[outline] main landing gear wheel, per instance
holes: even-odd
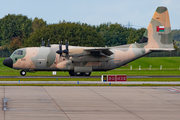
[[[90,76],[91,74],[91,72],[79,72],[69,71],[69,75],[72,76]]]
[[[76,76],[82,76],[85,75],[81,72],[78,72],[77,71]]]
[[[71,76],[75,76],[75,72],[73,71],[69,71],[69,75]]]
[[[91,74],[91,72],[85,72],[84,75],[86,76],[90,76]]]
[[[26,71],[25,70],[21,70],[20,73],[23,77],[24,76],[26,75]]]

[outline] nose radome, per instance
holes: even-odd
[[[13,66],[13,61],[10,57],[5,59],[4,58],[3,63],[4,65],[9,67],[12,68]]]

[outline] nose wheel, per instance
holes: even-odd
[[[26,71],[25,70],[21,70],[20,73],[23,77],[24,76],[26,75]]]

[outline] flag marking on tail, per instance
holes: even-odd
[[[159,32],[164,32],[164,28],[166,27],[163,26],[156,26],[156,31]]]

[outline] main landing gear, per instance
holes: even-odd
[[[69,75],[72,76],[90,76],[91,74],[91,72],[79,72],[69,71]]]
[[[25,70],[21,70],[20,73],[23,77],[24,76],[26,75],[26,71]]]

